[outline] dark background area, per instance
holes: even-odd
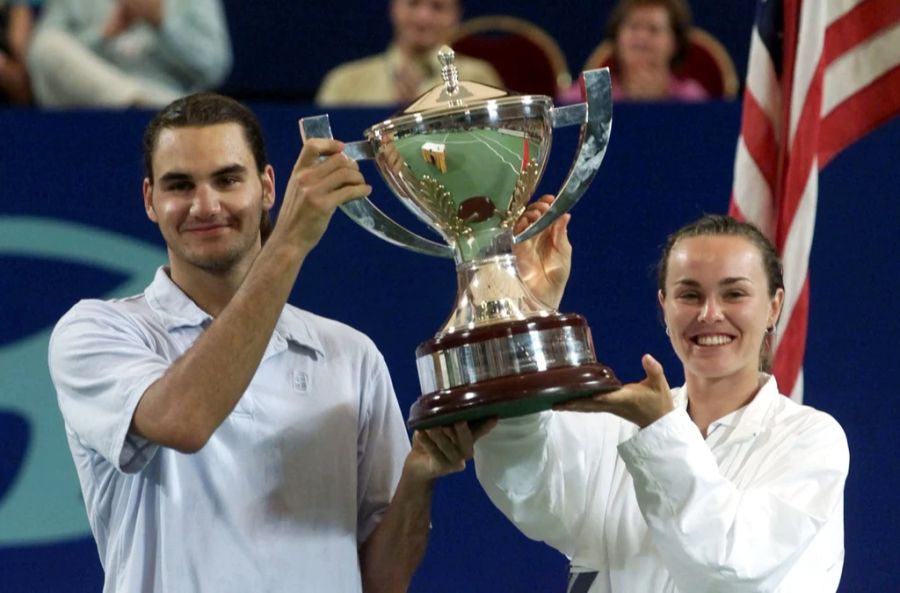
[[[392,37],[386,0],[342,2],[338,4],[324,0],[305,0],[301,2],[285,2],[281,0],[224,0],[235,52],[234,70],[225,85],[226,90],[253,98],[272,99],[311,100],[326,71],[339,63],[383,51]],[[557,41],[566,57],[573,77],[579,72],[596,45],[602,41],[606,18],[615,2],[610,0],[568,2],[564,3],[528,0],[513,3],[501,0],[471,0],[465,2],[463,19],[492,14],[505,14],[528,20],[540,26]],[[695,24],[715,36],[726,48],[734,61],[740,80],[744,78],[755,6],[750,0],[691,0]]]

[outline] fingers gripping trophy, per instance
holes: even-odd
[[[386,183],[401,201],[445,240],[439,243],[420,236],[393,221],[366,198],[341,206],[353,220],[382,239],[421,253],[455,259],[458,283],[456,305],[445,324],[416,350],[418,374],[423,395],[412,405],[408,425],[418,429],[493,416],[510,417],[548,409],[557,402],[616,389],[621,385],[611,370],[596,360],[590,329],[584,318],[576,314],[562,314],[533,296],[518,274],[513,246],[544,230],[578,201],[593,179],[605,154],[611,127],[611,83],[607,68],[583,73],[586,101],[577,105],[554,107],[549,96],[517,95],[490,86],[458,80],[453,51],[445,46],[439,53],[444,83],[427,92],[395,116],[366,129],[365,140],[347,144],[344,153],[355,159],[373,159]],[[553,127],[581,125],[578,151],[565,182],[546,214],[517,236],[512,229],[534,194],[548,159]],[[327,114],[299,120],[303,139],[332,136]]]

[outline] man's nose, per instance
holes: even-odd
[[[191,208],[191,215],[198,218],[205,218],[216,215],[220,210],[220,203],[218,194],[206,185],[198,185],[196,189]]]

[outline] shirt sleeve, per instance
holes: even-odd
[[[230,70],[232,62],[232,50],[224,10],[219,0],[163,0],[163,21],[159,31],[159,52],[173,70],[179,72],[187,87],[193,89],[213,88],[222,84]]]
[[[365,542],[381,520],[390,503],[399,481],[405,459],[410,450],[410,443],[388,371],[382,356],[376,351],[374,365],[362,397],[360,430],[358,440],[358,544]]]
[[[523,417],[501,420],[495,428],[476,443],[475,452],[476,476],[492,501],[527,537],[545,542],[572,558],[576,554],[584,524],[586,508],[609,496],[615,466],[616,448],[624,422],[608,414],[585,415],[581,414],[544,412]],[[592,525],[591,530],[602,529],[602,525]]]
[[[784,441],[760,465],[754,475],[743,476],[739,485],[723,477],[713,454],[685,410],[678,409],[658,420],[619,446],[619,451],[633,479],[638,504],[649,529],[650,536],[680,591],[718,591],[745,592],[774,591],[795,562],[823,526],[840,510],[849,457],[846,439],[840,426],[828,415],[818,412],[756,438],[778,438]]]
[[[145,390],[164,374],[169,364],[149,347],[139,327],[133,320],[117,311],[108,303],[97,301],[83,301],[59,321],[51,336],[49,350],[49,368],[57,393],[58,401],[67,429],[74,434],[82,445],[98,453],[121,472],[134,473],[143,468],[155,454],[158,446],[145,439],[129,433],[134,412]]]

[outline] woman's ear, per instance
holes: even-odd
[[[773,327],[777,324],[780,317],[783,305],[785,293],[783,288],[778,288],[775,293],[770,302],[770,310],[767,325],[767,329]]]

